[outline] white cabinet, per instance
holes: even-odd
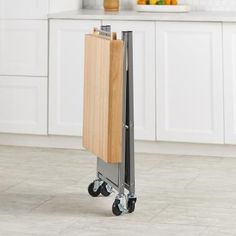
[[[133,31],[133,46],[134,54],[133,52],[134,64],[134,109],[135,117],[134,115],[135,129],[135,138],[142,140],[155,140],[155,22],[126,21],[103,21],[103,24],[107,25],[111,25],[113,31],[119,32],[128,30]]]
[[[48,56],[47,51],[48,38],[47,21],[35,20],[0,20],[0,75],[8,75],[47,76],[47,60]]]
[[[224,57],[224,89],[225,121],[225,143],[230,144],[236,144],[236,24],[232,23],[225,23],[223,26],[223,35],[224,43],[223,41]]]
[[[211,143],[224,143],[223,99],[222,45],[222,29],[220,23],[200,23],[162,22],[158,22],[156,26],[156,45],[157,67],[156,66],[157,75],[157,140],[168,141]],[[235,49],[233,53],[236,53]]]
[[[14,77],[0,76],[0,132],[13,133],[36,134],[47,134],[47,77],[39,77],[35,78],[29,77]]]
[[[84,63],[84,35],[90,32],[95,27],[100,25],[100,21],[66,20],[51,20],[50,27],[50,58],[49,81],[49,134],[59,135],[82,136],[83,114],[83,97]]]

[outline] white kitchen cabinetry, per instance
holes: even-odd
[[[47,19],[47,17],[48,13],[64,11],[71,10],[75,10],[79,8],[81,6],[82,0],[0,0],[0,18],[9,19]]]
[[[50,57],[49,80],[49,134],[59,135],[82,136],[83,114],[83,97],[84,63],[84,35],[89,32],[95,27],[100,25],[100,21],[66,20],[51,20],[50,25]]]
[[[119,32],[129,30],[133,32],[134,69],[134,109],[135,137],[136,139],[145,140],[155,140],[155,22],[126,21],[103,21],[103,24],[107,25],[111,25],[112,31]]]
[[[0,76],[0,132],[11,133],[38,134],[47,134],[47,77],[39,77],[35,78],[29,77],[16,77]]]
[[[166,141],[192,142],[205,143],[224,143],[223,99],[223,81],[222,58],[222,28],[220,23],[201,23],[161,22],[156,23],[156,49],[157,65],[156,69],[157,73],[157,140]],[[231,57],[236,51],[231,51],[229,46],[228,53]]]
[[[225,23],[223,26],[223,35],[224,43],[223,41],[224,57],[224,89],[225,121],[225,144],[236,144],[236,24],[232,23]]]
[[[47,21],[35,20],[0,20],[0,75],[12,75],[43,76],[47,76],[47,57],[48,59],[47,50],[48,38]]]

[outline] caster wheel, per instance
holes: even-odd
[[[129,213],[133,213],[135,210],[136,199],[132,199],[132,198],[128,200],[128,204],[127,208],[128,206],[128,211]]]
[[[92,183],[88,186],[88,192],[90,195],[90,196],[94,197],[98,197],[101,192],[101,187],[98,188],[97,191],[94,191],[94,182]]]
[[[119,207],[120,201],[119,199],[116,199],[113,204],[112,207],[112,211],[115,216],[119,216],[123,213],[122,212]]]
[[[107,188],[107,184],[104,182],[102,185],[100,190],[102,195],[105,197],[107,197],[112,193],[108,191]]]

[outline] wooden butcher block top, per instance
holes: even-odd
[[[122,127],[123,105],[123,75],[124,49],[122,40],[116,40],[115,35],[111,38],[93,33],[85,36],[85,66],[84,89],[84,110],[83,133],[83,146],[95,155],[108,163],[120,163],[122,159]]]

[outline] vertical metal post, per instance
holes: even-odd
[[[124,57],[123,76],[123,105],[122,124],[122,161],[119,165],[119,185],[118,183],[119,189],[119,194],[122,195],[124,194],[125,185],[125,181],[126,163],[126,121],[127,113],[126,114],[127,105],[127,67],[128,60],[127,55],[127,51],[128,39],[126,33],[127,32],[122,32],[122,37],[124,44]]]
[[[135,177],[134,154],[134,116],[133,81],[133,35],[131,31],[122,32],[122,38],[125,44],[125,69],[124,82],[125,86],[124,90],[126,94],[124,110],[125,114],[124,117],[124,127],[125,125],[124,132],[125,134],[123,138],[125,139],[124,143],[124,147],[125,157],[123,160],[125,164],[125,183],[129,190],[131,196],[135,195]]]
[[[131,194],[135,194],[135,168],[134,155],[135,157],[134,150],[134,94],[133,75],[133,33],[129,32],[128,38],[129,36],[128,53],[129,57],[128,58],[129,61],[128,66],[129,64],[128,73],[128,88],[129,96],[128,100],[129,106],[129,154],[129,168],[130,172],[129,177],[130,192]]]

